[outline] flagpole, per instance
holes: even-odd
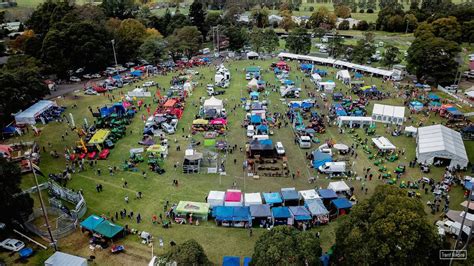
[[[50,225],[49,220],[47,215],[47,211],[45,207],[44,203],[39,186],[39,185],[35,169],[34,169],[32,160],[31,159],[31,155],[32,157],[31,153],[29,157],[28,156],[29,163],[33,173],[37,191],[38,191],[38,195],[40,200],[41,207],[45,221],[47,228],[51,241],[51,243],[56,251],[58,251],[57,246],[52,234]],[[32,153],[34,150],[35,146],[33,146]]]

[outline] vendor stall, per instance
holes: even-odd
[[[206,110],[215,109],[218,113],[222,113],[221,112],[223,108],[223,101],[214,97],[212,97],[204,101],[203,107],[205,111]]]
[[[286,206],[294,206],[298,205],[299,201],[299,197],[298,193],[295,188],[282,188],[281,190],[281,194],[283,201],[283,205]]]
[[[196,202],[186,201],[180,201],[174,211],[177,219],[186,219],[188,215],[192,215],[193,219],[198,219],[206,221],[208,218],[209,211],[210,207],[209,203]]]
[[[101,235],[105,238],[111,239],[117,237],[123,236],[124,227],[117,225],[107,220],[105,220],[95,227],[94,232]]]
[[[244,227],[252,221],[250,214],[250,210],[249,207],[233,206],[217,206],[213,208],[212,215],[215,219],[219,226],[220,225],[230,227]]]
[[[232,190],[230,189],[226,191],[225,197],[225,201],[224,205],[227,206],[243,206],[243,196],[241,191],[239,190]]]
[[[39,119],[40,115],[42,114],[49,109],[54,106],[56,106],[56,103],[52,101],[48,100],[41,100],[36,103],[28,108],[26,110],[19,113],[15,114],[15,121],[17,125],[29,124],[32,125],[36,124],[36,120]]]
[[[260,204],[262,205],[251,205],[250,208],[250,213],[253,221],[252,224],[255,225],[259,225],[263,227],[269,223],[272,217],[272,213],[269,205],[265,204]]]
[[[91,215],[83,221],[80,224],[81,228],[91,231],[94,231],[98,225],[102,223],[105,219],[96,215],[92,214],[94,215]]]
[[[291,215],[291,216],[295,223],[295,226],[300,226],[301,223],[305,223],[308,227],[310,220],[311,222],[312,218],[311,214],[307,208],[303,206],[290,206],[289,208]]]
[[[401,125],[404,121],[405,107],[401,106],[395,106],[379,104],[374,104],[373,113],[372,112],[372,117],[376,122],[380,122],[384,123]]]
[[[329,212],[324,205],[321,199],[315,199],[313,200],[309,200],[305,202],[305,205],[308,209],[312,217],[314,225],[318,225],[327,224],[329,221]]]
[[[244,196],[244,204],[245,206],[260,205],[262,204],[262,198],[260,194],[261,193],[245,193]]]
[[[210,206],[211,208],[217,206],[223,206],[224,204],[225,196],[225,192],[223,191],[210,191],[207,197],[207,202]]]
[[[292,216],[288,207],[282,206],[284,207],[274,207],[271,209],[272,213],[272,219],[273,225],[293,225],[293,221]]]
[[[332,189],[334,192],[339,193],[350,193],[350,187],[343,181],[337,181],[333,182],[330,182],[328,186],[328,189]]]
[[[110,131],[105,129],[99,129],[92,137],[89,141],[88,143],[91,144],[100,144],[104,143],[106,139],[107,139],[110,134]]]
[[[314,200],[320,198],[319,196],[314,189],[308,189],[310,190],[305,190],[299,191],[300,198],[305,202],[312,200]]]
[[[337,211],[337,216],[339,216],[344,215],[348,213],[352,207],[352,203],[346,198],[338,198],[331,201],[332,205]]]
[[[351,78],[350,74],[348,70],[341,70],[336,73],[336,77],[337,79],[342,81],[343,83],[347,85],[350,84],[351,80]]]
[[[391,150],[395,150],[396,148],[388,139],[382,136],[381,137],[373,138],[372,137],[372,142],[375,144],[378,149],[384,151]]]
[[[276,192],[272,192],[268,193],[262,193],[265,203],[271,206],[279,206],[283,203],[283,199],[281,197],[280,193]]]

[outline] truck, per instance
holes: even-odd
[[[346,163],[344,162],[326,162],[318,168],[318,171],[322,173],[331,174],[343,173],[346,172]]]
[[[451,220],[446,219],[444,220],[440,220],[435,223],[435,224],[438,228],[438,232],[441,234],[449,234],[453,235],[458,236],[460,232],[461,224],[458,222],[451,221]],[[470,233],[471,229],[469,226],[465,225],[463,227],[463,232],[467,237]]]
[[[223,90],[216,90],[212,84],[208,84],[207,87],[206,91],[207,91],[208,96],[210,96],[221,95],[225,93],[225,91]]]

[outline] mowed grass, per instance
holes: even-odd
[[[107,166],[120,166],[124,160],[128,159],[130,149],[140,147],[137,143],[141,139],[143,126],[140,116],[147,112],[143,109],[139,112],[127,130],[127,135],[117,142],[108,160],[100,161],[95,169],[87,168],[85,172],[74,174],[72,181],[68,183],[68,187],[77,190],[82,189],[88,206],[88,214],[94,214],[110,216],[124,208],[142,216],[144,222],[137,224],[135,220],[118,220],[119,224],[151,232],[158,244],[158,238],[162,238],[165,244],[162,249],[155,244],[154,254],[162,254],[169,250],[169,241],[180,243],[191,238],[196,239],[204,248],[212,262],[219,264],[224,255],[251,256],[256,239],[263,233],[264,229],[255,229],[253,237],[249,237],[248,232],[242,229],[216,227],[213,221],[202,223],[198,226],[182,225],[175,225],[170,229],[164,229],[151,223],[151,215],[163,213],[164,202],[176,203],[182,200],[203,201],[210,190],[225,190],[231,187],[234,181],[245,192],[259,192],[278,191],[284,187],[294,187],[298,189],[325,188],[330,180],[309,167],[309,162],[304,155],[318,147],[314,144],[311,150],[301,150],[293,142],[294,137],[291,128],[274,129],[273,141],[282,141],[287,152],[291,172],[301,171],[301,177],[295,179],[282,177],[263,177],[259,180],[244,178],[241,165],[245,157],[238,149],[232,154],[227,154],[226,164],[227,176],[202,174],[184,175],[179,167],[176,171],[173,166],[177,162],[182,163],[185,148],[189,142],[190,126],[198,109],[199,98],[206,97],[205,84],[213,82],[214,67],[201,67],[195,69],[204,75],[201,79],[193,79],[199,83],[194,92],[187,100],[185,112],[179,123],[177,133],[169,136],[170,154],[165,163],[166,174],[160,176],[148,171],[145,163],[141,163],[139,172],[118,172],[113,176],[108,175]],[[240,126],[246,112],[239,106],[232,112],[233,107],[238,104],[241,97],[247,97],[244,67],[252,65],[262,66],[263,71],[263,79],[272,84],[277,84],[273,72],[267,71],[272,61],[236,61],[224,63],[231,72],[231,85],[221,99],[225,100],[229,116],[229,128],[226,140],[232,145],[244,146],[246,141],[245,130]],[[41,137],[29,135],[8,140],[8,142],[35,140],[39,145],[48,147],[48,142],[52,143],[54,149],[61,153],[75,145],[78,139],[77,134],[71,131],[65,123],[53,122],[42,127]],[[94,109],[112,103],[106,96],[86,96],[79,94],[77,99],[70,95],[56,99],[59,104],[69,107],[65,114],[72,113],[77,124],[81,125],[86,118],[90,124],[93,120],[88,105]],[[137,236],[129,236],[117,242],[126,246],[129,252],[111,257],[108,250],[100,251],[97,260],[98,265],[107,264],[111,258],[119,264],[121,255],[125,261],[129,261],[132,253],[138,264],[150,258],[151,249],[141,244]],[[377,179],[378,173],[373,163],[359,146],[357,159],[349,158],[348,166],[354,164],[353,170],[359,176],[363,176],[363,169],[371,165],[374,176],[373,181],[367,181],[368,195],[361,192],[361,181],[347,180],[348,184],[355,187],[355,195],[360,200],[369,197],[376,186],[385,182]],[[385,163],[390,172],[400,163],[408,165],[408,161],[414,158],[416,143],[414,138],[403,136],[393,137],[386,133],[386,126],[377,123],[377,134],[388,137],[398,148],[407,150],[405,156],[393,163]],[[63,251],[87,257],[91,254],[85,236],[77,232],[72,236],[59,240],[59,244]],[[328,250],[334,243],[338,219],[329,224],[312,230],[321,232],[321,243],[324,250]],[[46,174],[61,172],[67,164],[64,159],[53,159],[47,154],[42,154],[41,168]],[[309,79],[296,70],[298,64],[291,62],[291,77],[303,90],[303,99],[309,91],[314,92],[314,86]],[[333,126],[327,128],[326,133],[318,136],[322,142],[330,139],[349,145],[355,143],[351,134],[339,134],[337,128]],[[417,169],[407,168],[407,172],[401,179],[414,181],[424,176],[431,177],[438,181],[442,176],[442,168],[433,168],[430,174],[424,175]],[[267,99],[269,103],[269,111],[283,113],[287,111],[285,102],[281,100],[279,94],[272,92]],[[380,90],[394,94],[398,92],[388,83],[383,83],[380,79],[365,77],[366,85],[376,85]],[[422,121],[426,124],[445,122],[437,116],[412,115],[415,125]],[[459,203],[463,200],[461,189],[455,188],[451,194],[451,208],[460,209]],[[166,76],[159,76],[151,78],[159,83],[162,88],[168,88],[172,76],[179,73],[171,73]],[[474,160],[474,142],[465,142],[470,161]],[[399,105],[403,104],[403,99],[396,97],[380,101],[387,104]],[[24,175],[22,186],[26,188],[33,186],[32,175]],[[120,97],[120,92],[126,93],[136,85],[132,85],[111,93],[117,101]],[[40,263],[48,253],[41,252],[30,261]],[[320,67],[329,71],[328,79],[335,80],[336,69]],[[336,81],[337,89],[347,94],[350,89]],[[307,178],[311,176],[320,176],[315,184],[309,184]],[[96,193],[95,184],[102,184],[105,190],[101,193]],[[316,110],[320,113],[328,113],[318,96],[321,108]],[[139,191],[143,192],[143,199],[136,200],[134,194]],[[158,106],[149,99],[145,99],[145,103],[152,104],[152,111]],[[172,179],[179,179],[179,187],[172,187]],[[422,203],[430,200],[431,196],[422,194]],[[357,133],[365,139],[363,130],[357,129]],[[129,204],[125,204],[124,199],[125,195],[131,199]],[[96,172],[97,167],[102,170],[102,175],[98,176]],[[123,188],[122,184],[126,179],[129,188]],[[439,215],[429,215],[430,220],[435,220]],[[202,140],[201,135],[191,136],[197,140]],[[147,171],[147,179],[142,176],[141,171]],[[370,115],[373,103],[367,107]],[[75,109],[70,108],[74,103],[79,106]],[[177,144],[181,146],[181,151],[176,151]],[[60,140],[63,134],[66,141]],[[203,150],[202,144],[198,149]]]

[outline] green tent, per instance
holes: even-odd
[[[215,146],[216,142],[216,140],[214,139],[205,139],[204,142],[204,146],[207,147],[211,147]]]
[[[114,224],[109,221],[105,220],[96,227],[94,231],[99,234],[103,236],[108,238],[112,238],[116,236],[118,234],[123,231],[124,228],[121,226]]]
[[[207,219],[209,212],[210,205],[208,203],[196,202],[184,201],[180,201],[175,210],[176,214],[178,215],[182,215],[193,214],[194,219],[195,218],[199,218],[203,220],[207,220]]]

